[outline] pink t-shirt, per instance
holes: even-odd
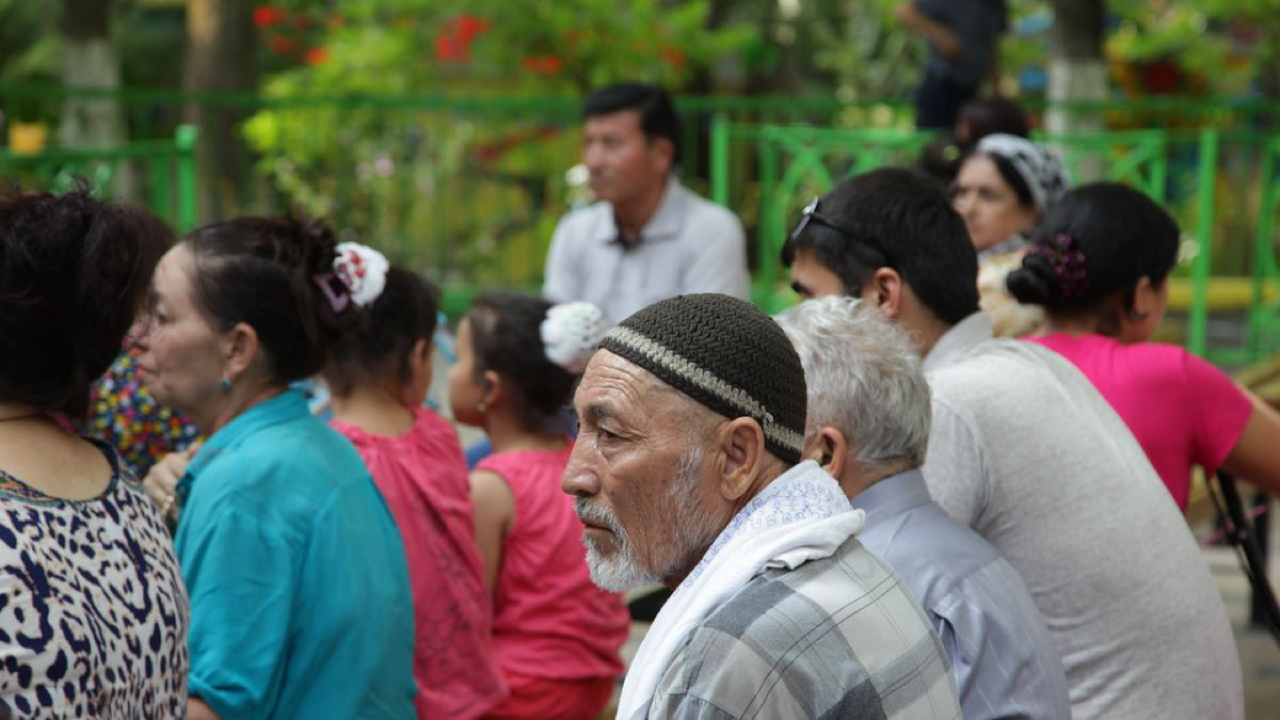
[[[416,703],[418,718],[474,718],[482,716],[505,698],[506,691],[491,643],[491,609],[482,574],[482,563],[474,536],[474,516],[467,468],[457,436],[451,425],[430,410],[418,408],[414,426],[399,438],[373,434],[353,426],[334,421],[333,427],[352,441],[369,469],[397,523],[405,550],[415,607],[415,678],[419,687]]]
[[[567,680],[617,676],[624,669],[618,653],[629,635],[630,617],[620,595],[599,590],[590,580],[582,537],[584,528],[573,511],[573,498],[560,490],[560,481],[573,445],[568,442],[560,451],[516,451],[494,454],[481,461],[475,468],[496,473],[505,480],[514,498],[515,514],[502,546],[502,562],[495,589],[494,645],[502,671],[527,676]]]
[[[1252,411],[1252,401],[1224,372],[1178,346],[1156,343],[1123,344],[1113,339],[1097,335],[1072,336],[1056,332],[1046,336],[1025,338],[1054,350],[1077,366],[1113,407],[1133,433],[1180,508],[1187,508],[1191,467],[1198,464],[1208,473],[1214,472],[1238,442]]]

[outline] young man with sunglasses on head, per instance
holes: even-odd
[[[849,178],[809,207],[781,253],[797,292],[804,298],[841,294],[861,297],[907,331],[921,357],[933,396],[933,419],[923,473],[931,496],[947,513],[988,540],[1023,577],[1057,644],[1067,678],[1075,718],[1242,718],[1243,695],[1240,665],[1225,607],[1186,524],[1133,436],[1091,383],[1066,360],[1034,344],[993,338],[990,318],[978,309],[976,256],[963,222],[934,183],[906,170],[884,169]]]

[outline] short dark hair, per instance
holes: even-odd
[[[629,82],[612,85],[595,90],[586,97],[583,110],[584,119],[630,110],[639,111],[641,129],[650,141],[660,138],[668,139],[673,145],[673,167],[680,164],[682,156],[680,138],[680,119],[669,95],[660,85]]]
[[[809,223],[800,234],[787,240],[782,249],[782,264],[790,266],[798,249],[810,248],[821,263],[839,277],[848,293],[857,293],[880,266],[895,269],[930,311],[943,322],[954,325],[978,310],[977,257],[964,223],[939,187],[927,177],[905,169],[885,168],[844,179],[820,200],[820,213],[841,227],[841,231],[819,223]]]
[[[1127,292],[1126,303],[1131,306],[1136,285],[1143,276],[1156,285],[1163,283],[1175,265],[1180,239],[1179,227],[1167,211],[1145,194],[1128,186],[1112,182],[1096,182],[1069,190],[1047,215],[1031,243],[1031,251],[1024,257],[1022,267],[1010,273],[1006,280],[1009,290],[1020,303],[1043,305],[1049,313],[1093,310],[1118,291]],[[1079,252],[1083,257],[1083,276],[1065,280],[1055,260],[1064,249]],[[1062,242],[1070,242],[1070,248],[1061,248]]]
[[[431,340],[436,330],[439,301],[438,289],[408,269],[393,266],[387,273],[384,290],[369,307],[357,313],[351,329],[333,345],[324,373],[332,392],[339,397],[349,395],[358,383],[369,377],[395,377],[402,382],[409,381],[410,355],[414,346],[421,339]]]
[[[485,371],[491,370],[512,381],[517,400],[523,411],[526,425],[532,427],[543,425],[569,404],[579,377],[548,359],[539,328],[553,304],[543,299],[511,293],[489,293],[476,298],[465,317],[470,321],[476,376],[479,380]]]
[[[333,233],[325,222],[297,217],[247,217],[206,225],[195,230],[186,238],[195,260],[194,302],[216,328],[226,331],[241,321],[254,328],[268,361],[271,382],[283,384],[315,375],[324,366],[330,346],[346,333],[354,319],[350,304],[336,311],[319,284],[324,281],[337,288],[332,277],[336,243]]]
[[[154,269],[174,238],[168,227],[148,211],[135,207],[108,204],[93,197],[86,184],[80,183],[76,189],[61,196],[45,193],[14,194],[0,199],[0,349],[0,398],[79,418],[86,413],[92,383],[103,374],[122,350],[122,341],[146,300]]]

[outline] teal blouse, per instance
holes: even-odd
[[[176,549],[191,602],[189,690],[224,718],[413,718],[414,707],[412,598],[402,544],[391,515],[357,452],[347,440],[310,415],[301,392],[287,391],[244,412],[208,439],[189,467],[183,484],[190,487],[176,538]]]

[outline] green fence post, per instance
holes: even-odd
[[[1197,237],[1199,248],[1193,262],[1192,275],[1193,279],[1188,338],[1189,350],[1196,355],[1205,356],[1207,349],[1207,292],[1210,275],[1213,244],[1214,208],[1217,156],[1219,136],[1217,129],[1205,129],[1200,133],[1197,223]]]
[[[152,199],[152,208],[155,213],[166,222],[172,225],[174,221],[174,211],[172,199],[173,185],[169,176],[170,158],[167,154],[158,154],[149,159]]]
[[[730,129],[728,119],[721,113],[717,113],[713,119],[711,135],[710,160],[710,187],[712,200],[728,208],[730,191],[729,163]]]
[[[175,162],[178,203],[177,226],[180,233],[188,232],[195,227],[197,211],[197,184],[195,155],[198,138],[198,127],[184,124],[177,127],[175,134],[176,157]]]

